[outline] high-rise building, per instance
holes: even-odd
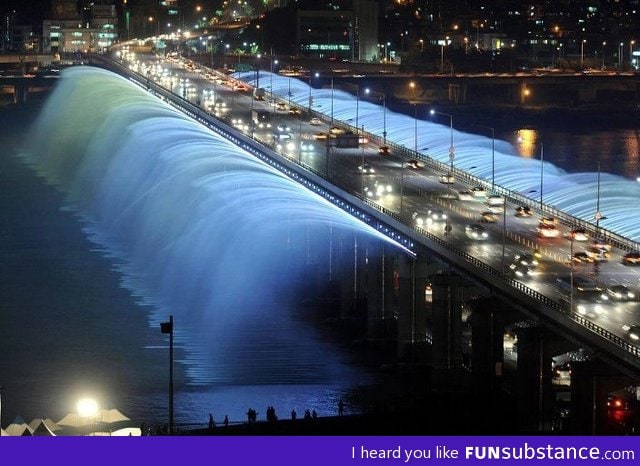
[[[115,4],[115,0],[53,0],[53,18],[43,21],[43,52],[68,53],[97,51],[103,50],[113,44],[118,39],[118,18]]]

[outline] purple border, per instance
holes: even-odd
[[[0,441],[0,457],[4,464],[24,464],[110,466],[133,465],[139,466],[188,465],[197,463],[209,465],[332,466],[356,464],[503,464],[507,465],[527,463],[544,464],[584,464],[604,461],[618,465],[638,464],[640,460],[640,444],[637,437],[553,437],[549,436],[529,437],[382,437],[225,437],[125,437],[119,438],[81,437],[3,437]],[[524,455],[523,459],[508,459],[510,455]],[[573,459],[564,456],[573,454],[583,457]],[[406,454],[414,451],[414,455],[408,462]],[[500,459],[488,459],[490,455],[500,455]],[[603,455],[614,456],[608,461]]]

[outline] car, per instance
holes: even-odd
[[[556,365],[553,369],[552,383],[555,385],[571,386],[571,374],[572,373],[571,364],[567,362],[567,363]]]
[[[320,118],[314,117],[310,119],[309,123],[312,125],[321,125],[322,121],[321,122]]]
[[[591,246],[586,252],[596,261],[601,262],[605,262],[609,260],[610,254],[608,250],[604,248],[599,248]]]
[[[590,303],[578,303],[575,307],[576,312],[580,315],[586,317],[590,319],[594,319],[598,317],[604,313],[604,307],[600,304],[595,303],[588,304]]]
[[[490,223],[494,223],[498,221],[499,217],[498,213],[497,213],[490,211],[483,211],[481,215],[481,222]]]
[[[330,133],[336,135],[345,133],[345,131],[343,128],[335,126],[334,126],[330,128]]]
[[[327,140],[329,136],[327,133],[323,132],[313,133],[313,139],[318,140]]]
[[[446,174],[441,174],[439,177],[439,182],[445,184],[453,184],[455,181],[455,177],[450,173],[444,173]]]
[[[551,216],[543,216],[542,218],[541,216],[540,222],[541,224],[550,225],[556,225],[557,221],[557,220],[555,217]]]
[[[284,132],[275,132],[277,133],[273,133],[273,135],[274,139],[279,140],[287,140],[292,138],[292,136],[290,133]]]
[[[640,339],[640,326],[638,325],[624,325],[622,330],[625,330],[626,334],[627,337],[631,340],[637,343]]]
[[[624,285],[614,285],[607,288],[606,293],[609,298],[614,301],[631,301],[636,299],[636,293],[634,292],[628,287]]]
[[[575,228],[566,234],[567,237],[579,242],[588,241],[589,237],[588,233],[585,229],[581,228]]]
[[[525,265],[531,267],[537,267],[539,263],[535,255],[531,253],[521,253],[523,254],[518,254],[514,256],[514,263]]]
[[[631,252],[626,254],[625,254],[622,259],[622,264],[625,265],[640,265],[640,252]]]
[[[290,108],[288,112],[289,115],[296,116],[301,114],[301,110],[300,110],[296,108]]]
[[[540,237],[549,238],[554,238],[560,236],[560,231],[555,225],[551,224],[547,224],[540,222],[537,228],[537,232]]]
[[[291,127],[288,124],[284,123],[278,123],[276,127],[277,131],[282,132],[287,132],[291,131]]]
[[[390,155],[391,153],[391,151],[389,147],[387,146],[380,146],[378,149],[378,154],[381,155]]]
[[[279,102],[275,104],[276,111],[283,112],[288,112],[288,107],[286,103],[282,102]]]
[[[486,192],[485,188],[480,186],[476,186],[471,189],[471,193],[472,192],[474,197],[484,197],[486,196]]]
[[[487,204],[490,206],[503,206],[505,201],[504,197],[500,195],[490,195],[487,199]]]
[[[376,181],[373,186],[368,186],[364,188],[365,195],[370,198],[378,197],[378,198],[383,196],[393,191],[391,184],[386,184],[380,183]]]
[[[314,146],[313,143],[306,141],[302,141],[300,144],[300,149],[303,151],[307,152],[312,151],[314,150]]]
[[[374,174],[375,172],[375,168],[370,165],[366,163],[364,164],[359,166],[358,168],[361,173],[366,174]]]
[[[420,169],[420,166],[418,160],[414,159],[410,159],[406,161],[407,168],[411,169],[416,170]]]
[[[572,257],[570,255],[569,261],[573,260],[574,263],[593,263],[594,259],[587,253],[583,251],[579,251],[581,252],[575,252]]]
[[[478,224],[470,224],[465,227],[465,232],[466,236],[472,239],[477,240],[486,240],[488,237],[488,233],[482,225]]]
[[[602,249],[607,250],[605,251],[610,251],[612,247],[611,244],[610,244],[603,240],[598,238],[594,238],[591,242],[591,248]]]
[[[509,268],[514,275],[518,278],[523,278],[531,275],[533,271],[533,269],[529,266],[518,263],[514,263],[509,266]]]
[[[429,210],[428,213],[429,217],[434,221],[443,221],[447,219],[447,215],[443,210],[439,209],[435,209],[433,210]]]
[[[473,193],[470,191],[460,191],[458,194],[458,198],[463,201],[470,201],[474,199]]]
[[[418,226],[423,227],[431,224],[435,222],[439,222],[446,221],[447,215],[443,210],[437,209],[430,209],[426,212],[416,212],[411,216]]]
[[[516,209],[515,216],[523,218],[532,216],[532,212],[530,208],[527,206],[517,206]]]

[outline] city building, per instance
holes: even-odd
[[[43,20],[43,53],[56,53],[99,52],[111,46],[118,38],[118,18],[114,0],[98,0],[90,1],[86,0],[79,2],[75,0],[53,0],[53,18]]]

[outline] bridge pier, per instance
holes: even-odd
[[[337,270],[341,270],[338,278],[340,285],[340,319],[345,321],[350,320],[359,320],[365,317],[366,299],[364,292],[364,283],[365,257],[363,244],[361,244],[363,240],[355,234],[346,232],[339,232],[332,247],[337,248],[335,255],[337,264]]]
[[[504,317],[506,310],[501,302],[493,298],[481,298],[475,300],[471,303],[472,313],[471,317],[472,337],[471,363],[473,384],[475,391],[483,396],[494,398],[499,396],[502,391],[504,356],[504,334],[505,330]]]
[[[427,256],[420,256],[413,258],[406,255],[399,255],[398,268],[400,291],[399,301],[400,311],[398,317],[398,357],[406,361],[411,365],[426,363],[428,355],[424,354],[426,341],[427,315],[430,310],[431,302],[427,302],[426,288],[430,284],[429,271],[429,264]]]
[[[389,246],[376,240],[370,240],[367,245],[366,256],[366,295],[367,317],[367,340],[372,341],[387,341],[394,340],[397,335],[397,315],[396,311],[398,287],[397,278],[397,256],[392,252],[388,253]]]
[[[610,392],[635,384],[637,380],[620,375],[610,365],[598,360],[590,360],[572,363],[571,386],[571,416],[570,433],[574,435],[599,435],[611,433],[611,427],[609,423],[607,401]]]
[[[432,379],[433,390],[448,392],[461,390],[465,385],[467,374],[463,367],[462,346],[462,311],[464,284],[461,278],[451,274],[434,276],[432,280],[433,295],[432,312],[432,362],[433,366]]]

